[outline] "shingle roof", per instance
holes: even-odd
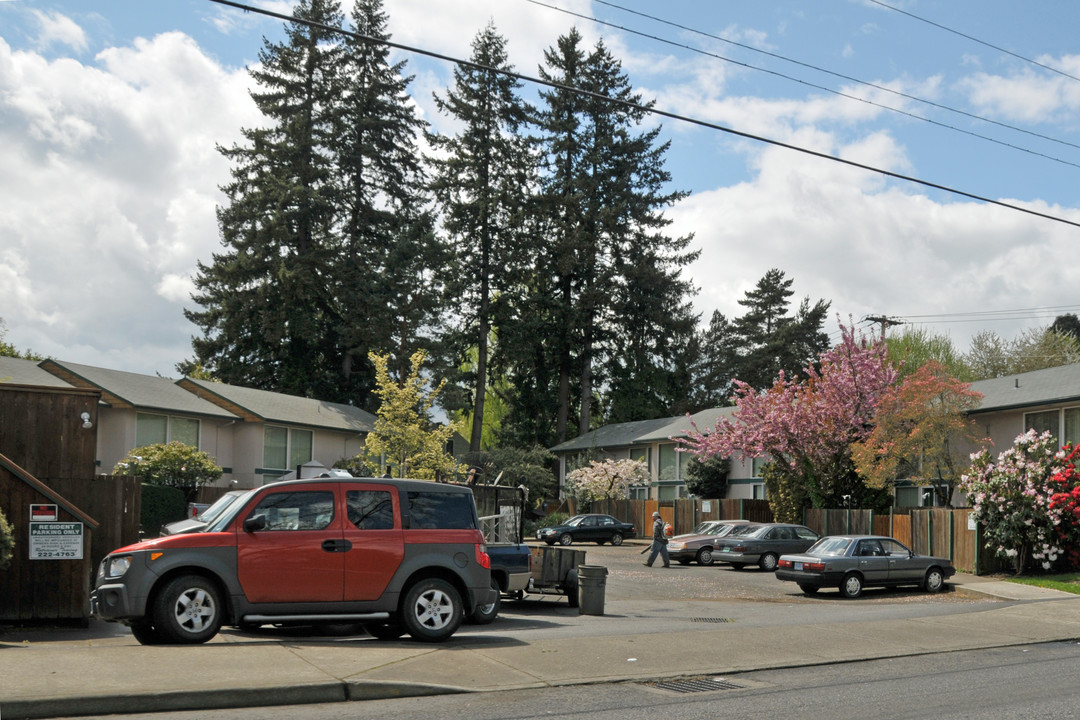
[[[978,408],[973,413],[996,411],[1017,408],[1068,402],[1080,400],[1080,364],[1073,364],[973,382],[970,388],[982,394],[983,398]]]
[[[209,401],[215,403],[250,421],[276,422],[280,423],[359,432],[370,432],[374,429],[375,415],[353,406],[214,382],[184,378],[177,385]]]
[[[0,357],[0,382],[7,382],[24,385],[55,387],[73,387],[69,383],[41,368],[38,361],[7,357]]]
[[[691,416],[683,415],[658,419],[637,421],[607,425],[551,448],[552,452],[564,452],[594,448],[613,448],[665,441],[673,437],[685,436],[692,428],[691,422],[703,431],[713,428],[720,416],[729,416],[734,413],[735,407],[724,407],[704,410]]]
[[[41,368],[77,387],[92,387],[102,391],[102,401],[113,407],[141,409],[231,419],[236,419],[235,415],[210,402],[195,395],[180,387],[170,379],[47,359],[40,364]]]

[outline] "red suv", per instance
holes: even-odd
[[[129,625],[141,644],[207,642],[225,624],[244,628],[267,624],[323,624],[362,623],[371,634],[384,639],[409,634],[420,641],[441,641],[451,636],[473,609],[496,601],[490,580],[490,565],[470,488],[412,480],[333,477],[281,482],[254,489],[203,531],[148,540],[113,551],[101,562],[90,600],[93,616]]]

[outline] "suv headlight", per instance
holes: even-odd
[[[130,555],[108,558],[105,563],[105,577],[108,579],[116,579],[121,577],[127,572],[130,567],[132,559]]]

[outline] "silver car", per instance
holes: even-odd
[[[805,594],[812,595],[823,587],[838,587],[842,596],[849,598],[859,597],[864,587],[883,587],[908,585],[917,586],[931,593],[941,591],[945,581],[957,572],[949,559],[918,555],[892,537],[868,535],[827,536],[803,553],[782,556],[775,572],[777,579],[795,582]]]
[[[726,536],[735,529],[750,523],[746,520],[734,519],[730,520],[706,521],[700,524],[690,533],[673,537],[667,547],[670,558],[684,565],[694,561],[701,565],[712,565],[714,558],[714,549],[718,540]]]

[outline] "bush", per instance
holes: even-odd
[[[147,484],[181,488],[193,498],[195,490],[199,487],[213,483],[222,476],[223,471],[208,454],[186,444],[174,441],[166,444],[156,444],[133,449],[115,467],[112,473],[120,475],[138,476]]]
[[[185,519],[187,510],[187,504],[185,493],[179,488],[148,484],[144,483],[141,487],[141,513],[140,522],[143,532],[147,535],[153,537],[157,536],[162,525]]]
[[[5,569],[9,564],[13,555],[14,549],[14,539],[12,527],[0,509],[0,570]]]

